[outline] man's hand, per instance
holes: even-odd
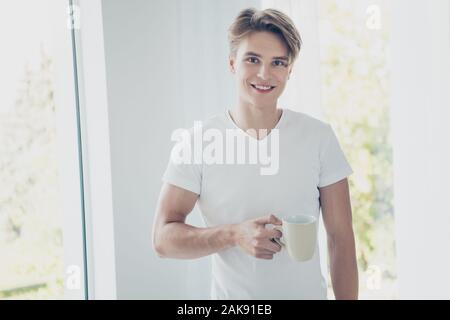
[[[236,225],[236,245],[238,246],[248,254],[257,258],[264,259],[273,259],[273,255],[281,250],[281,246],[271,240],[273,238],[280,238],[282,235],[281,231],[274,229],[266,229],[265,224],[281,225],[282,221],[273,215],[245,221]]]

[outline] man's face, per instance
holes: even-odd
[[[283,41],[274,34],[269,32],[254,32],[241,41],[238,48],[235,56],[230,56],[229,60],[231,72],[236,74],[237,87],[240,101],[244,103],[247,103],[259,108],[270,108],[275,106],[279,97],[283,92],[292,67],[288,65],[288,51],[286,46]],[[267,90],[258,86],[271,87]]]

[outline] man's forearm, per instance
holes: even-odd
[[[328,241],[330,261],[331,276],[334,294],[336,299],[346,299],[350,300],[358,298],[358,274],[354,239],[353,235],[347,239],[329,239]]]
[[[165,225],[161,228],[156,247],[158,253],[161,257],[183,259],[191,259],[198,258],[231,248],[235,246],[235,229],[233,225],[226,225],[210,228],[199,228],[179,222],[172,222]]]

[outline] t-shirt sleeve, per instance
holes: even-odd
[[[177,142],[172,149],[168,164],[164,173],[162,177],[162,181],[176,186],[195,193],[200,195],[201,191],[202,173],[202,165],[195,163],[191,160],[186,162],[179,161],[175,153],[181,149],[180,147],[183,142]]]
[[[324,187],[337,182],[347,177],[353,173],[353,171],[346,158],[340,146],[337,138],[331,126],[327,125],[325,137],[321,145],[320,154],[320,170],[318,187]]]

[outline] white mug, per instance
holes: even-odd
[[[273,241],[286,248],[291,258],[297,261],[305,261],[309,260],[313,257],[315,250],[317,238],[317,221],[316,217],[309,215],[300,214],[296,215],[293,215],[282,218],[282,226],[275,225],[274,228],[280,230],[282,233],[282,239],[274,238]]]

